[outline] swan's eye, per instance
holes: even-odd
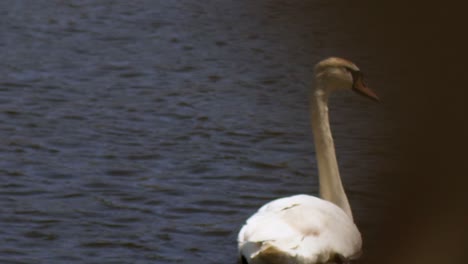
[[[364,77],[361,71],[357,71],[353,69],[348,67],[344,67],[347,71],[351,73],[353,79],[353,83],[354,83],[358,80],[359,80],[364,83]]]

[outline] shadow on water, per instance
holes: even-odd
[[[384,100],[377,106],[348,94],[336,95],[332,101],[332,122],[340,166],[357,222],[364,235],[365,250],[376,252],[383,231],[379,216],[393,206],[389,198],[395,193],[390,175],[397,174],[399,144],[395,144],[395,104],[387,103],[399,95],[394,88],[402,85],[397,77],[407,70],[398,59],[398,51],[385,45],[398,31],[385,24],[384,7],[361,2],[345,3],[337,1],[272,1],[175,1],[100,2],[88,1],[62,1],[46,4],[29,1],[3,1],[0,5],[0,56],[0,109],[1,145],[0,238],[5,242],[0,251],[1,263],[236,263],[236,233],[248,216],[264,203],[274,198],[299,193],[317,193],[315,162],[309,122],[307,100],[314,62],[331,55],[343,56],[355,61],[368,76],[368,81]],[[380,27],[388,29],[389,35],[382,34]]]

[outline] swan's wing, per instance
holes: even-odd
[[[315,260],[320,261],[331,259],[337,254],[346,258],[351,257],[359,252],[361,247],[361,236],[356,226],[343,210],[331,203],[312,196],[304,195],[297,195],[290,197],[277,199],[261,207],[258,212],[248,219],[239,234],[238,240],[241,253],[252,258],[259,256],[266,252],[301,258],[305,258],[309,261]]]

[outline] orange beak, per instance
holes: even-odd
[[[352,72],[353,80],[353,85],[352,89],[356,92],[375,101],[380,101],[379,97],[369,88],[366,86],[363,80],[363,76],[361,72]]]

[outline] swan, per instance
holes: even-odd
[[[337,90],[352,90],[376,101],[380,100],[376,94],[364,84],[362,72],[354,63],[341,58],[331,57],[318,62],[314,69],[315,85],[310,97],[311,105],[311,117],[319,176],[319,190],[321,198],[303,194],[277,199],[264,205],[245,222],[238,235],[239,262],[246,264],[301,264],[346,262],[360,257],[362,241],[360,232],[354,222],[351,209],[341,181],[328,116],[328,98],[330,93]]]

